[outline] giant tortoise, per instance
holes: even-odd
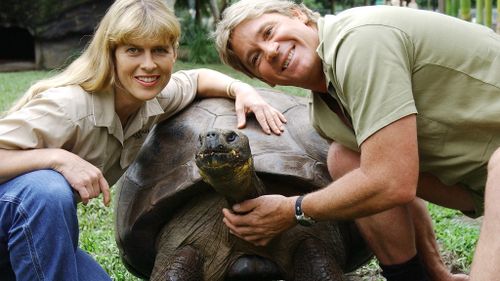
[[[303,194],[327,185],[331,180],[325,163],[329,143],[317,134],[309,123],[306,98],[287,95],[270,90],[259,89],[264,99],[285,115],[288,121],[284,133],[280,136],[264,134],[255,120],[250,118],[245,129],[235,132],[236,118],[233,102],[226,99],[200,99],[176,116],[159,124],[150,133],[135,162],[131,165],[118,185],[116,219],[116,238],[122,259],[127,268],[135,275],[153,280],[249,280],[249,275],[256,280],[267,280],[272,277],[298,281],[329,280],[344,280],[343,272],[351,271],[365,262],[371,256],[353,222],[322,222],[309,227],[297,225],[274,239],[265,247],[254,246],[230,234],[222,221],[222,208],[238,201],[265,193],[276,193],[286,195]],[[248,271],[248,263],[253,270]],[[220,166],[225,169],[217,171]]]

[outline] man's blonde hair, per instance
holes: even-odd
[[[291,1],[285,0],[242,0],[225,9],[222,15],[222,19],[217,25],[214,35],[216,47],[222,62],[245,74],[250,77],[254,78],[255,76],[250,70],[246,68],[242,61],[236,55],[232,49],[231,42],[232,31],[240,24],[247,20],[258,18],[264,14],[273,13],[278,13],[290,17],[295,16],[294,11],[298,10],[304,13],[310,21],[317,22],[320,16],[318,12],[314,12],[302,4],[297,4]]]
[[[159,41],[165,44],[171,44],[174,50],[177,46],[180,35],[180,25],[172,10],[166,4],[164,0],[116,0],[110,7],[100,22],[91,40],[81,55],[62,72],[50,78],[39,81],[29,88],[25,94],[8,112],[17,111],[36,95],[50,88],[72,85],[78,85],[88,92],[98,92],[104,89],[109,89],[116,83],[114,59],[114,53],[118,45],[125,44],[134,40],[150,40]]]

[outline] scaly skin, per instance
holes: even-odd
[[[229,130],[212,130],[200,136],[200,146],[196,156],[196,162],[204,181],[208,183],[220,194],[202,194],[190,200],[186,206],[180,209],[161,231],[157,242],[158,252],[151,280],[211,280],[223,281],[225,272],[230,271],[237,276],[239,268],[230,266],[248,263],[250,268],[263,260],[249,258],[244,262],[235,262],[246,253],[256,253],[277,262],[287,280],[304,281],[338,281],[345,280],[340,266],[332,253],[338,250],[341,257],[343,249],[336,249],[330,244],[325,244],[319,237],[341,236],[329,226],[317,226],[311,228],[295,227],[271,243],[267,248],[254,246],[230,235],[222,222],[221,209],[224,205],[224,200],[232,204],[264,194],[265,188],[255,172],[247,137],[242,133]],[[248,272],[248,266],[245,279],[250,276],[260,276],[276,271],[275,265],[269,268],[264,267],[267,271]],[[191,248],[189,258],[179,256],[185,252],[186,245]],[[199,258],[203,258],[206,262],[203,267],[199,267]],[[288,264],[288,270],[282,268],[283,264]],[[204,277],[200,278],[202,271]]]
[[[333,256],[329,253],[325,246],[317,240],[307,238],[300,244],[294,254],[294,260],[295,268],[294,266],[295,275],[294,273],[295,280],[299,280],[303,281],[307,280],[312,281],[336,281],[345,280],[341,269]]]
[[[190,246],[184,246],[175,252],[174,258],[168,260],[168,261],[161,269],[154,272],[150,279],[152,281],[199,281],[203,279],[202,270],[203,258],[198,251],[194,248]]]

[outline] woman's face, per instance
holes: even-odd
[[[176,57],[176,51],[173,46],[164,44],[154,40],[143,40],[139,41],[132,41],[126,44],[118,45],[115,51],[115,64],[117,81],[115,85],[115,95],[120,99],[128,103],[139,104],[151,99],[158,95],[162,89],[166,86],[170,79]]]

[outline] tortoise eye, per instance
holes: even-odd
[[[226,138],[227,143],[228,142],[232,142],[237,138],[237,134],[235,132],[231,132]]]

